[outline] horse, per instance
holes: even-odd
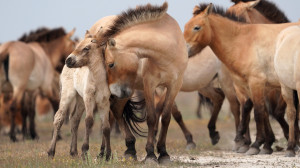
[[[239,18],[232,14],[226,14],[222,8],[213,8],[212,4],[209,5],[205,4],[204,5],[196,6],[193,12],[194,16],[186,23],[184,31],[184,37],[188,44],[189,52],[189,57],[197,53],[205,47],[210,46],[219,59],[224,63],[230,72],[233,79],[236,90],[239,92],[238,97],[241,105],[245,105],[247,99],[249,98],[253,101],[257,132],[256,140],[246,154],[252,155],[260,152],[259,147],[264,143],[263,149],[260,153],[272,153],[271,145],[275,141],[275,137],[270,129],[270,125],[265,108],[264,100],[266,87],[280,87],[274,71],[273,64],[266,60],[271,60],[274,55],[275,47],[274,43],[276,36],[281,30],[287,27],[298,23],[289,23],[277,25],[270,24],[266,25],[253,24],[242,24],[236,21],[241,21]],[[244,41],[248,39],[248,45],[242,45],[241,41]],[[288,151],[293,150],[289,146]],[[268,34],[268,38],[264,37]]]
[[[58,103],[59,95],[56,88],[58,84],[54,79],[55,75],[55,71],[52,65],[50,60],[47,55],[51,55],[50,51],[45,49],[52,47],[55,42],[66,43],[65,39],[70,39],[74,32],[73,30],[61,38],[54,40],[50,42],[44,42],[38,43],[36,42],[26,43],[19,41],[13,41],[7,42],[1,45],[0,49],[0,53],[1,69],[4,68],[1,72],[2,76],[0,84],[0,92],[6,92],[13,91],[12,101],[10,105],[9,104],[12,115],[10,137],[13,142],[17,141],[14,130],[15,128],[15,124],[14,119],[17,111],[21,109],[21,102],[25,91],[33,91],[39,89],[44,97],[45,96],[50,100],[53,107],[57,109]],[[2,87],[7,85],[10,85],[10,87]],[[25,57],[27,59],[22,59]]]
[[[227,13],[233,13],[237,16],[245,18],[247,23],[262,23],[266,24],[277,23],[285,23],[290,22],[281,11],[274,4],[264,0],[264,1],[257,0],[255,1],[234,1],[236,4],[227,9]],[[280,93],[280,89],[272,89],[266,94],[266,98],[267,109],[270,114],[275,117],[275,118],[279,123],[283,130],[284,135],[288,140],[288,125],[284,118],[285,111],[286,105]],[[237,142],[235,148],[240,148],[235,150],[240,153],[243,153],[247,151],[251,142],[250,137],[245,137],[245,142]],[[239,134],[245,134],[247,127],[245,126],[250,123],[242,123],[250,120],[242,119],[241,127]],[[247,115],[242,115],[249,119],[250,111],[248,111]],[[241,147],[238,145],[243,145]]]
[[[287,105],[287,117],[289,125],[289,130],[288,149],[291,153],[287,156],[295,156],[294,148],[296,143],[295,139],[298,140],[298,134],[299,130],[294,126],[298,126],[299,115],[298,110],[294,105],[294,99],[293,90],[297,90],[298,96],[299,97],[300,90],[299,79],[299,72],[298,74],[299,69],[298,64],[299,66],[299,49],[300,43],[299,39],[300,35],[300,29],[298,25],[296,26],[292,26],[285,29],[281,31],[277,38],[276,43],[276,50],[274,58],[274,67],[277,75],[280,82],[281,90],[282,95]]]
[[[112,25],[109,30],[105,31],[99,43],[106,42],[105,56],[105,60],[108,71],[108,81],[110,90],[112,94],[120,98],[129,97],[134,89],[133,82],[129,83],[125,79],[120,76],[120,83],[111,83],[110,78],[110,71],[114,71],[114,68],[120,65],[114,63],[114,57],[118,55],[132,55],[132,60],[137,56],[139,59],[146,58],[143,69],[143,84],[146,103],[148,132],[146,148],[147,155],[144,162],[156,162],[163,163],[171,160],[167,152],[165,143],[167,131],[169,124],[174,100],[182,84],[183,78],[183,74],[187,65],[187,53],[183,37],[177,22],[170,16],[166,12],[169,4],[165,3],[161,6],[153,6],[149,4],[145,6],[139,6],[135,9],[131,9],[119,15]],[[154,153],[154,140],[156,120],[156,114],[154,100],[155,91],[157,87],[163,87],[167,89],[166,94],[161,113],[161,130],[157,146],[157,150],[160,155],[158,159]],[[139,65],[133,64],[133,68]]]
[[[108,160],[111,154],[110,141],[110,134],[109,111],[110,104],[109,102],[110,92],[107,84],[106,73],[102,56],[102,47],[95,42],[89,32],[87,31],[85,39],[80,42],[72,53],[66,58],[66,65],[63,69],[61,76],[61,98],[59,108],[55,115],[53,124],[54,128],[54,132],[50,147],[48,151],[48,156],[52,157],[54,156],[58,132],[63,124],[63,118],[73,100],[77,104],[77,102],[83,102],[86,113],[85,121],[86,127],[84,142],[82,146],[82,155],[83,159],[87,156],[87,152],[89,148],[89,135],[94,122],[94,110],[96,110],[100,113],[102,124],[102,129],[106,144],[107,149],[106,154],[106,159]],[[70,154],[73,155],[77,155],[77,132],[78,126],[83,110],[76,110],[76,114],[70,114],[79,116],[71,120],[72,126],[72,134],[75,134],[72,139]]]

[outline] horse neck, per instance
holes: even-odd
[[[250,10],[248,10],[247,13],[250,19],[250,23],[261,24],[272,24],[273,22],[268,19],[258,11],[254,9]]]
[[[242,25],[221,16],[211,15],[209,15],[208,20],[209,18],[209,23],[211,28],[212,34],[211,41],[209,45],[219,59],[225,64],[230,64],[235,61],[239,59],[237,54],[232,54],[234,51],[236,47],[235,40],[236,37],[243,33],[242,29],[244,29]],[[236,42],[240,43],[240,40]]]
[[[88,65],[87,65],[90,71],[93,75],[94,77],[98,79],[99,80],[95,80],[95,82],[100,81],[106,80],[106,73],[104,65],[104,60],[102,56],[102,54],[99,48],[99,52],[94,53],[90,58]]]
[[[62,55],[64,48],[62,44],[63,43],[63,39],[62,38],[58,38],[58,39],[50,41],[51,42],[45,42],[41,43],[41,45],[49,58],[50,58],[51,62],[53,66],[57,66],[59,61],[60,61],[60,59]]]

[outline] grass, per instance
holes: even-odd
[[[55,159],[49,159],[46,152],[50,144],[52,125],[51,114],[48,118],[41,120],[36,120],[37,127],[36,128],[40,139],[36,141],[29,140],[21,141],[22,137],[18,135],[19,142],[15,143],[10,142],[8,136],[0,136],[0,167],[72,167],[78,168],[83,167],[153,167],[153,165],[146,165],[140,162],[146,155],[145,149],[146,139],[144,138],[137,138],[136,146],[138,158],[139,161],[127,161],[122,158],[124,152],[126,148],[124,139],[122,137],[112,134],[111,142],[113,158],[107,162],[96,158],[100,150],[101,135],[99,134],[100,128],[99,118],[96,119],[90,139],[90,147],[87,160],[82,160],[80,156],[81,152],[81,146],[83,141],[84,129],[83,119],[79,127],[78,144],[78,148],[79,156],[74,158],[69,155],[69,149],[71,138],[70,129],[70,125],[63,125],[62,130],[62,135],[63,139],[57,143]],[[207,156],[214,155],[212,156],[226,157],[221,154],[216,153],[215,151],[230,151],[233,145],[233,141],[235,133],[234,122],[232,117],[228,117],[228,107],[224,106],[220,114],[219,120],[217,124],[217,129],[220,133],[221,138],[219,143],[215,146],[211,145],[208,133],[207,126],[209,115],[204,113],[204,119],[200,120],[196,118],[195,112],[197,100],[196,93],[191,93],[189,94],[182,94],[177,98],[178,106],[181,111],[186,124],[189,129],[193,134],[194,140],[197,145],[196,149],[189,151],[185,150],[186,141],[179,127],[173,119],[170,124],[167,139],[167,150],[171,156],[180,156],[185,155],[190,156],[190,160],[193,160],[193,156]],[[165,167],[191,167],[204,166],[199,163],[187,163],[176,160]],[[284,140],[279,140],[280,145],[284,143]],[[252,130],[254,130],[254,124],[251,124]],[[187,101],[191,96],[192,98]],[[159,165],[154,165],[155,167]]]

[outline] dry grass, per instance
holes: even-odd
[[[197,147],[194,151],[185,151],[185,140],[181,132],[179,127],[174,120],[171,121],[167,139],[167,148],[169,153],[172,157],[173,162],[167,167],[234,167],[262,166],[263,167],[276,167],[276,165],[283,167],[291,167],[300,165],[297,157],[290,160],[285,159],[282,152],[277,152],[271,156],[265,157],[250,157],[230,152],[233,145],[233,140],[235,133],[233,118],[228,113],[229,109],[227,104],[222,110],[217,125],[217,129],[220,133],[221,137],[220,141],[216,146],[212,146],[208,134],[207,126],[209,114],[204,114],[204,119],[200,120],[196,118],[195,112],[197,99],[196,93],[181,94],[177,98],[179,108],[182,112],[183,116],[188,127],[193,134]],[[49,159],[46,152],[49,146],[50,142],[52,126],[51,115],[42,121],[37,119],[37,131],[40,138],[36,141],[27,140],[14,143],[10,142],[7,136],[0,136],[0,167],[100,167],[154,167],[145,165],[143,163],[123,160],[122,156],[125,149],[125,140],[119,136],[112,134],[112,143],[113,159],[108,162],[95,159],[100,150],[100,143],[101,139],[99,117],[96,120],[90,140],[89,160],[84,161],[79,157],[72,158],[69,154],[70,134],[70,130],[69,125],[63,125],[62,132],[63,140],[58,142],[56,150],[56,154],[54,159]],[[138,158],[140,162],[144,158],[146,154],[145,150],[146,138],[137,138],[136,146]],[[277,144],[285,148],[286,142],[283,137],[280,129],[277,123],[272,122],[275,134],[278,140]],[[84,132],[84,123],[79,126],[78,151],[80,156]],[[251,125],[253,135],[255,132],[254,120]],[[266,160],[266,162],[252,161],[254,160]],[[17,138],[21,139],[21,135]],[[273,164],[274,160],[276,164]]]

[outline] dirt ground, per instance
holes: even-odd
[[[203,112],[204,119],[197,119],[195,113],[197,101],[197,93],[181,93],[177,98],[178,106],[182,113],[187,126],[193,134],[194,140],[197,146],[195,150],[187,151],[185,149],[186,142],[183,135],[179,127],[173,119],[170,124],[167,140],[167,149],[171,157],[172,163],[162,166],[167,167],[300,167],[299,152],[295,158],[288,158],[284,157],[284,151],[276,151],[275,145],[285,148],[287,143],[283,136],[281,129],[278,123],[271,119],[271,124],[277,140],[273,147],[275,151],[272,155],[265,155],[249,156],[242,154],[238,154],[231,151],[235,134],[234,122],[232,116],[229,112],[229,108],[226,101],[221,111],[217,125],[217,129],[220,133],[221,138],[218,144],[214,146],[210,143],[207,127],[209,116],[208,112]],[[146,156],[145,148],[146,138],[137,138],[136,147],[139,162],[129,161],[125,161],[122,157],[125,147],[125,143],[122,137],[113,133],[111,141],[113,157],[111,161],[107,162],[95,159],[100,150],[100,142],[101,140],[99,119],[97,115],[90,141],[89,159],[84,161],[79,157],[72,158],[69,154],[69,148],[71,135],[69,125],[63,125],[62,130],[63,139],[57,143],[56,154],[54,159],[48,158],[46,152],[50,144],[52,125],[52,117],[50,113],[47,117],[42,119],[37,117],[36,121],[39,138],[37,141],[27,140],[23,141],[21,135],[18,136],[19,142],[15,143],[10,142],[7,136],[0,135],[0,167],[94,167],[153,167],[153,165],[146,165],[140,162]],[[79,126],[78,148],[79,156],[81,153],[81,146],[83,141],[84,129],[84,123]],[[252,140],[254,140],[255,130],[255,123],[253,119],[251,122],[251,130]],[[146,129],[146,124],[142,126]]]

